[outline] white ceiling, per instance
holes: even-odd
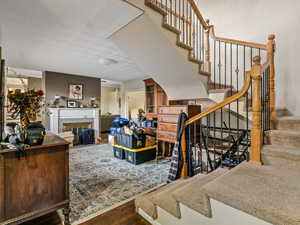
[[[136,64],[120,51],[114,43],[107,39],[111,34],[128,23],[133,19],[138,16],[141,12],[120,0],[0,0],[0,23],[2,43],[5,57],[9,66],[31,70],[52,71],[83,75],[99,77],[114,80],[122,81],[140,78],[145,76],[141,71]],[[109,66],[102,62],[112,62]]]

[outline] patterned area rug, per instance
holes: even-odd
[[[152,161],[136,166],[125,161],[114,158],[112,148],[109,144],[103,144],[70,149],[70,182],[71,214],[71,221],[73,222],[84,218],[101,210],[105,209],[130,198],[138,194],[148,190],[166,182],[170,164],[170,162],[166,160]]]

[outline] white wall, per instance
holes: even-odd
[[[102,115],[108,113],[110,113],[114,115],[119,114],[120,114],[120,110],[119,103],[120,92],[119,88],[109,87],[102,86],[101,89],[101,113]]]
[[[128,106],[128,110],[131,115],[131,119],[137,119],[138,110],[141,109],[145,110],[145,91],[136,91],[132,92],[128,92],[127,95]]]
[[[2,30],[2,25],[0,23],[0,46],[2,46],[2,35],[3,37]]]
[[[153,225],[273,225],[269,223],[235,208],[213,199],[210,199],[212,210],[213,215],[212,218],[207,217],[197,212],[182,204],[180,204],[181,219],[179,219],[168,213],[168,212],[157,206],[158,214],[158,219],[154,220],[147,214],[143,210],[139,209],[137,212]]]
[[[277,0],[254,0],[250,1],[242,0],[198,0],[200,10],[205,19],[209,18],[212,25],[215,25],[216,36],[220,36],[248,41],[253,41],[262,43],[266,43],[268,34],[275,34],[277,46],[276,57],[276,81],[277,107],[286,107],[291,112],[296,115],[300,115],[300,104],[296,104],[295,100],[298,93],[300,82],[300,67],[299,60],[300,46],[298,42],[300,31],[299,20],[300,22],[300,0],[287,0],[283,1]]]
[[[143,80],[139,79],[134,79],[136,80],[130,80],[122,83],[120,90],[121,104],[121,115],[124,117],[128,118],[129,116],[130,105],[128,97],[129,93],[138,92],[144,92],[145,90],[145,85]]]

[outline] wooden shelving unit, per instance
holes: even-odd
[[[146,118],[149,119],[156,119],[157,117],[158,111],[158,107],[168,105],[168,99],[166,94],[164,90],[152,79],[147,79],[143,81],[145,82],[146,99]]]

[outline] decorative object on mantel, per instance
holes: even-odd
[[[83,98],[83,84],[69,84],[69,98],[71,99],[82,100]]]
[[[96,97],[91,97],[90,99],[90,103],[92,108],[98,108],[98,105],[96,103]]]
[[[20,118],[20,122],[21,126],[23,129],[27,127],[30,123],[30,121],[36,121],[37,113],[39,113],[41,109],[44,92],[41,90],[36,91],[34,90],[30,90],[23,92],[19,89],[15,89],[17,90],[11,91],[7,94],[8,102],[8,112],[11,113],[11,117],[16,120],[19,116]]]
[[[68,98],[64,96],[55,95],[54,98],[53,103],[48,105],[48,107],[57,108],[65,108],[67,105]]]
[[[67,103],[67,107],[70,108],[76,108],[77,106],[77,105],[76,101],[70,100],[68,100]]]

